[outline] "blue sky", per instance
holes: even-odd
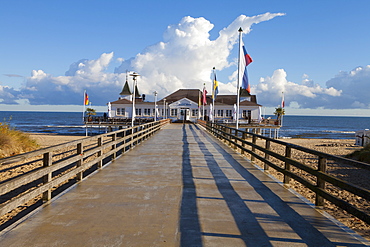
[[[365,0],[354,1],[297,1],[164,1],[115,1],[111,0],[99,1],[40,1],[0,1],[0,110],[55,110],[78,111],[84,88],[88,91],[91,100],[98,110],[104,110],[106,102],[116,100],[125,80],[124,70],[135,71],[143,75],[139,82],[139,90],[151,97],[152,91],[158,90],[160,99],[178,88],[201,88],[204,82],[210,92],[212,67],[216,65],[218,78],[221,82],[220,94],[228,94],[234,91],[237,53],[235,38],[229,31],[235,25],[245,25],[244,42],[254,61],[247,67],[253,94],[257,94],[259,103],[271,109],[280,105],[282,90],[285,96],[287,114],[352,115],[370,116],[370,98],[366,95],[370,88],[369,46],[370,34],[368,30],[370,2]],[[255,20],[254,25],[247,20],[241,21],[241,16]],[[229,34],[219,34],[224,28]],[[229,44],[221,41],[225,38],[229,39]]]

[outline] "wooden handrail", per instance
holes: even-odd
[[[82,181],[85,171],[96,165],[98,170],[112,161],[119,155],[129,151],[132,148],[140,144],[151,136],[165,125],[171,122],[169,119],[165,119],[111,132],[66,143],[45,148],[11,157],[0,159],[0,165],[9,165],[16,164],[17,167],[30,164],[40,164],[38,167],[25,174],[0,182],[0,195],[2,198],[0,208],[0,216],[5,214],[29,201],[42,196],[43,201],[49,201],[52,197],[52,190],[69,180],[75,178]],[[30,186],[30,184],[37,183],[42,178],[41,184]],[[20,189],[26,186],[30,187],[24,189]],[[60,170],[66,169],[65,172]]]
[[[333,185],[354,195],[361,197],[370,202],[370,190],[364,187],[358,186],[328,174],[326,170],[326,164],[329,160],[334,162],[341,163],[365,170],[370,171],[370,165],[365,163],[325,153],[267,137],[253,133],[235,129],[224,125],[198,120],[198,124],[202,126],[208,131],[218,138],[226,141],[233,149],[240,149],[242,154],[247,153],[251,155],[251,161],[258,159],[264,163],[264,170],[268,170],[269,167],[281,172],[284,176],[284,184],[289,184],[290,179],[297,181],[316,194],[315,206],[324,206],[324,199],[334,204],[340,208],[357,217],[370,225],[370,215],[346,201],[330,193],[326,186],[329,184]],[[299,162],[292,157],[292,148],[317,157],[318,168],[316,169]],[[316,177],[316,185],[307,180],[298,173],[291,170],[291,165],[300,171],[304,171]],[[284,155],[276,153],[271,150],[271,143],[275,143],[284,146],[286,150]],[[271,161],[271,157],[276,158],[279,162],[283,162],[284,166],[282,167]],[[260,146],[256,144],[256,139],[265,140],[264,146]],[[252,137],[252,142],[246,140],[246,136]],[[264,156],[259,155],[256,151],[262,152]]]

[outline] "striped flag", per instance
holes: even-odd
[[[241,41],[242,43],[240,46],[240,71],[241,69],[239,76],[241,77],[239,81],[242,81],[242,88],[245,89],[250,93],[250,87],[248,79],[247,68],[248,65],[253,61],[249,54],[248,54],[244,45],[243,41]]]
[[[89,98],[87,93],[85,90],[84,97],[84,105],[88,105],[89,103]]]
[[[212,96],[214,100],[219,92],[219,83],[216,78],[216,73],[214,73],[213,88],[213,92]]]

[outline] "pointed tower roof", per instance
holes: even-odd
[[[132,94],[129,87],[127,80],[126,81],[122,90],[120,94],[121,95],[132,95]]]
[[[135,96],[136,98],[140,98],[141,96],[138,90],[138,88],[136,84],[135,86]]]
[[[240,96],[243,97],[248,97],[252,95],[246,90],[246,89],[240,88]]]

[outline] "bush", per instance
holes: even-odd
[[[4,122],[0,122],[0,158],[16,155],[22,153],[32,151],[38,148],[39,146],[36,141],[31,138],[28,134],[14,129],[10,126],[8,122],[4,120]]]

